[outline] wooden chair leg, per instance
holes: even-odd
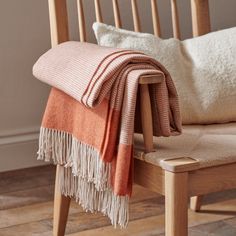
[[[188,172],[176,173],[165,171],[165,228],[166,236],[188,236]]]
[[[190,202],[190,209],[196,212],[200,211],[202,201],[203,197],[204,196],[193,196],[195,197],[191,197]]]
[[[65,196],[61,194],[59,186],[59,173],[61,168],[63,168],[62,166],[58,165],[57,166],[55,184],[54,203],[54,207],[53,226],[53,236],[64,236],[67,220],[69,210],[70,202],[70,197],[65,197]]]

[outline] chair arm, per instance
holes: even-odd
[[[149,84],[160,83],[163,79],[163,74],[153,74],[151,75],[146,75],[140,76],[139,80],[139,84]]]

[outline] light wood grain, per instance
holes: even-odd
[[[116,230],[111,226],[106,226],[106,227],[89,230],[77,233],[70,234],[67,236],[89,236],[93,235],[100,236],[108,235],[117,236],[128,236],[126,235],[133,236],[138,236],[157,235],[160,233],[164,232],[164,223],[165,219],[163,214],[159,216],[155,216],[137,220],[130,222],[129,227],[130,228],[122,230],[118,228]]]
[[[139,80],[139,84],[154,84],[162,82],[164,78],[164,75],[162,74],[156,74],[152,75],[144,75],[140,76]]]
[[[65,0],[49,0],[49,6],[50,24],[51,34],[52,46],[55,46],[60,43],[69,40],[68,26],[67,7]],[[54,236],[63,236],[65,232],[66,223],[69,209],[70,202],[70,198],[64,196],[60,193],[59,184],[59,172],[61,167],[58,164],[56,174],[55,188],[54,201],[54,210],[53,233]],[[78,8],[82,6],[82,1],[78,0]],[[83,9],[80,10],[83,11]]]
[[[165,214],[165,230],[166,236],[188,236],[188,173],[174,173],[166,171],[165,174],[165,209],[166,207]]]
[[[13,171],[0,173],[0,195],[2,196],[10,192],[24,191],[25,189],[29,190],[35,188],[43,186],[44,187],[48,185],[54,185],[55,176],[56,170],[55,166],[49,165],[47,166],[29,168]],[[47,176],[47,178],[42,178],[42,176]]]
[[[151,0],[151,5],[152,17],[153,27],[154,35],[157,36],[161,37],[161,32],[160,21],[159,17],[158,8],[156,0]]]
[[[103,21],[101,9],[100,0],[94,0],[95,10],[96,20],[97,22],[101,22],[102,24]]]
[[[210,24],[209,5],[209,1],[207,0],[191,0],[191,6],[192,20],[192,24],[193,36],[199,36],[210,32]]]
[[[165,193],[165,174],[164,170],[160,167],[147,163],[141,160],[135,159],[134,162],[134,182],[146,188],[164,195]]]
[[[189,192],[190,196],[200,195],[209,194],[207,193],[222,191],[230,189],[236,188],[236,163],[231,163],[233,164],[222,165],[209,168],[200,169],[189,173]]]
[[[85,20],[84,13],[83,4],[83,0],[77,0],[77,6],[78,18],[79,30],[80,42],[86,42],[86,31]]]
[[[118,0],[112,0],[113,6],[113,10],[115,25],[117,28],[121,28],[122,26],[120,12],[118,2]]]
[[[200,211],[201,207],[201,203],[202,203],[203,196],[193,196],[195,197],[191,197],[190,202],[190,209],[196,212]]]
[[[177,0],[171,0],[171,6],[172,20],[173,32],[173,36],[178,39],[182,38],[181,37],[180,34],[179,19],[178,11]]]
[[[29,223],[30,222],[43,220],[48,218],[52,218],[53,212],[53,205],[52,200],[51,202],[41,203],[37,203],[35,204],[22,207],[18,207],[11,209],[1,210],[0,213],[0,220],[1,218],[0,224],[0,228],[4,228],[13,226],[21,224]],[[19,217],[19,215],[21,215],[24,217]]]
[[[145,150],[146,152],[150,152],[153,151],[153,125],[152,114],[151,109],[152,111],[150,97],[149,93],[149,89],[148,84],[141,84],[140,87],[140,99],[141,115],[142,131],[143,133]]]
[[[29,205],[42,202],[51,201],[53,200],[54,190],[53,192],[54,187],[54,183],[53,185],[48,185],[32,188],[28,188],[18,191],[13,191],[9,193],[0,194],[0,210],[10,209]]]
[[[68,24],[68,20],[67,11],[66,0],[48,0],[49,7],[50,27],[51,37],[51,41],[52,47],[56,46],[58,44],[63,42],[68,41],[69,37]]]
[[[180,157],[178,158],[168,158],[160,162],[161,167],[166,170],[172,172],[185,172],[194,170],[199,169],[199,162],[196,160],[192,158],[188,157]]]
[[[56,177],[55,186],[54,204],[53,217],[53,236],[64,236],[67,220],[70,204],[71,198],[69,197],[67,197],[61,194],[60,187],[60,179],[59,181],[60,176],[60,172],[64,167],[57,165]]]
[[[132,13],[133,17],[134,30],[137,32],[140,32],[141,31],[141,27],[139,14],[138,9],[137,0],[131,0]]]

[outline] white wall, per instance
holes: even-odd
[[[46,101],[49,88],[33,78],[31,70],[33,64],[40,54],[46,51],[50,46],[49,36],[48,13],[47,1],[29,0],[1,0],[0,3],[0,171],[31,166],[40,163],[36,159],[37,140],[40,121]]]
[[[31,71],[32,66],[38,57],[50,47],[48,12],[47,0],[1,0],[0,3],[0,171],[27,167],[42,164],[36,160],[38,130],[49,91],[49,87],[45,85],[33,78]],[[236,26],[236,13],[235,15],[236,4],[236,0],[210,0],[212,23],[212,30]],[[190,9],[190,0],[179,0],[179,7],[181,14],[182,35],[184,39],[191,36]],[[161,20],[163,26],[163,37],[171,37],[171,26],[169,1],[165,0],[158,0]],[[147,0],[141,2],[140,9],[143,9],[142,17],[145,21],[142,25],[144,31],[151,32],[151,17]],[[132,29],[130,6],[127,0],[120,0],[122,13],[122,18],[127,20],[123,28]],[[71,14],[70,21],[72,26],[71,39],[77,39],[77,25],[75,22],[76,17],[75,0],[69,0],[69,9]],[[85,0],[88,4],[86,7],[86,17],[90,16],[89,25],[94,21],[93,8],[93,0]],[[104,18],[106,22],[113,24],[112,14],[110,10]],[[111,6],[111,0],[102,0],[102,4],[106,9]],[[94,40],[91,30],[88,38]]]

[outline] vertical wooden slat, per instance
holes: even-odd
[[[149,152],[153,151],[153,127],[152,114],[150,97],[148,84],[140,84],[140,100],[141,116],[142,128],[144,140],[145,152]],[[141,30],[140,20],[138,10],[137,1],[135,0],[131,0],[132,11],[133,17],[134,29],[136,32],[140,32]]]
[[[153,25],[154,35],[157,36],[161,37],[161,33],[160,22],[159,17],[157,4],[156,0],[151,0],[151,5],[152,15],[152,19]]]
[[[79,28],[79,32],[80,40],[82,42],[86,42],[86,29],[85,22],[84,13],[83,4],[83,0],[77,0],[78,17]]]
[[[137,32],[140,32],[141,30],[140,20],[138,10],[137,1],[135,0],[131,0],[132,13],[133,17],[134,30]]]
[[[121,28],[122,26],[121,20],[119,7],[118,4],[118,0],[112,0],[113,6],[113,11],[115,23],[115,25],[117,28]]]
[[[209,5],[209,1],[207,0],[191,0],[191,6],[192,18],[192,22],[193,36],[199,36],[210,32],[211,31],[210,26],[210,20]]]
[[[173,34],[175,38],[180,39],[180,33],[179,22],[178,9],[177,4],[177,0],[171,0],[171,8],[172,18]]]
[[[51,43],[53,47],[61,43],[69,40],[68,20],[66,0],[48,0],[49,8],[50,27],[51,37]],[[57,169],[55,185],[54,201],[53,222],[53,235],[57,236],[64,235],[66,226],[67,219],[70,203],[70,198],[62,195],[59,190],[59,182],[58,184],[60,167],[58,164]]]
[[[101,11],[100,0],[94,0],[95,10],[96,20],[97,22],[101,22],[102,23],[103,22],[102,15]]]
[[[56,46],[58,44],[69,40],[68,20],[67,11],[66,0],[48,0],[49,7],[50,27],[51,37],[51,41],[52,47]]]

